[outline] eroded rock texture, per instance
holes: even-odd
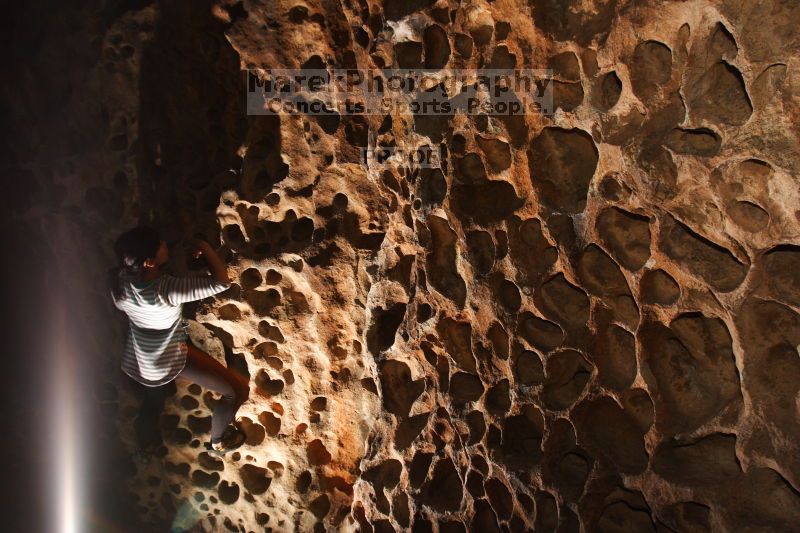
[[[214,395],[179,383],[160,417],[164,445],[156,461],[138,463],[129,481],[144,515],[153,518],[187,511],[203,530],[258,531],[791,531],[800,523],[800,147],[798,140],[800,9],[792,0],[651,2],[376,0],[279,2],[163,2],[121,15],[103,43],[109,70],[125,61],[139,104],[124,106],[110,128],[108,150],[129,154],[125,164],[86,191],[86,203],[120,229],[148,209],[168,225],[180,206],[221,246],[235,286],[195,308],[194,342],[252,377],[253,394],[239,412],[249,441],[222,461],[203,453]],[[245,116],[241,68],[324,67],[552,68],[555,116]],[[360,165],[358,146],[415,148],[426,145],[447,150],[441,170]],[[121,431],[131,447],[136,406],[122,390]],[[131,44],[130,23],[147,18],[147,39]],[[120,195],[135,182],[132,199]]]

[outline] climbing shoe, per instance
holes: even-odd
[[[231,425],[226,428],[226,429],[222,436],[222,440],[218,442],[210,442],[206,445],[210,454],[220,456],[241,446],[246,441],[246,436],[238,427]]]

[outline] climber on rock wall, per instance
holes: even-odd
[[[193,345],[188,334],[188,324],[182,315],[183,303],[210,297],[231,287],[225,265],[209,243],[201,239],[193,238],[189,241],[193,249],[191,255],[195,258],[205,256],[212,275],[177,277],[160,271],[169,258],[168,245],[151,226],[138,226],[120,235],[113,246],[119,266],[109,269],[109,286],[115,306],[128,315],[129,329],[122,357],[122,369],[129,376],[147,387],[159,387],[181,377],[223,395],[213,408],[211,428],[211,441],[207,446],[211,454],[220,455],[241,445],[245,439],[244,433],[232,423],[238,409],[249,397],[249,382],[245,377],[222,365],[210,355]]]

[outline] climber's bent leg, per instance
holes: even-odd
[[[185,378],[223,396],[217,403],[212,413],[211,439],[214,443],[220,441],[225,429],[235,416],[239,406],[242,402],[241,383],[231,370],[225,367],[205,352],[188,343],[187,364],[177,377]]]

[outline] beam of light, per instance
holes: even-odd
[[[54,523],[51,530],[60,533],[80,533],[83,529],[80,524],[80,512],[83,496],[82,480],[86,480],[86,475],[80,439],[82,433],[83,423],[78,403],[79,355],[74,348],[74,339],[70,337],[67,321],[65,299],[62,294],[63,287],[55,286],[51,277],[48,284],[53,298],[49,307],[52,336],[49,346],[52,364],[48,381],[51,394],[49,401],[49,426],[53,434],[47,445],[51,463],[51,508],[53,512]]]

